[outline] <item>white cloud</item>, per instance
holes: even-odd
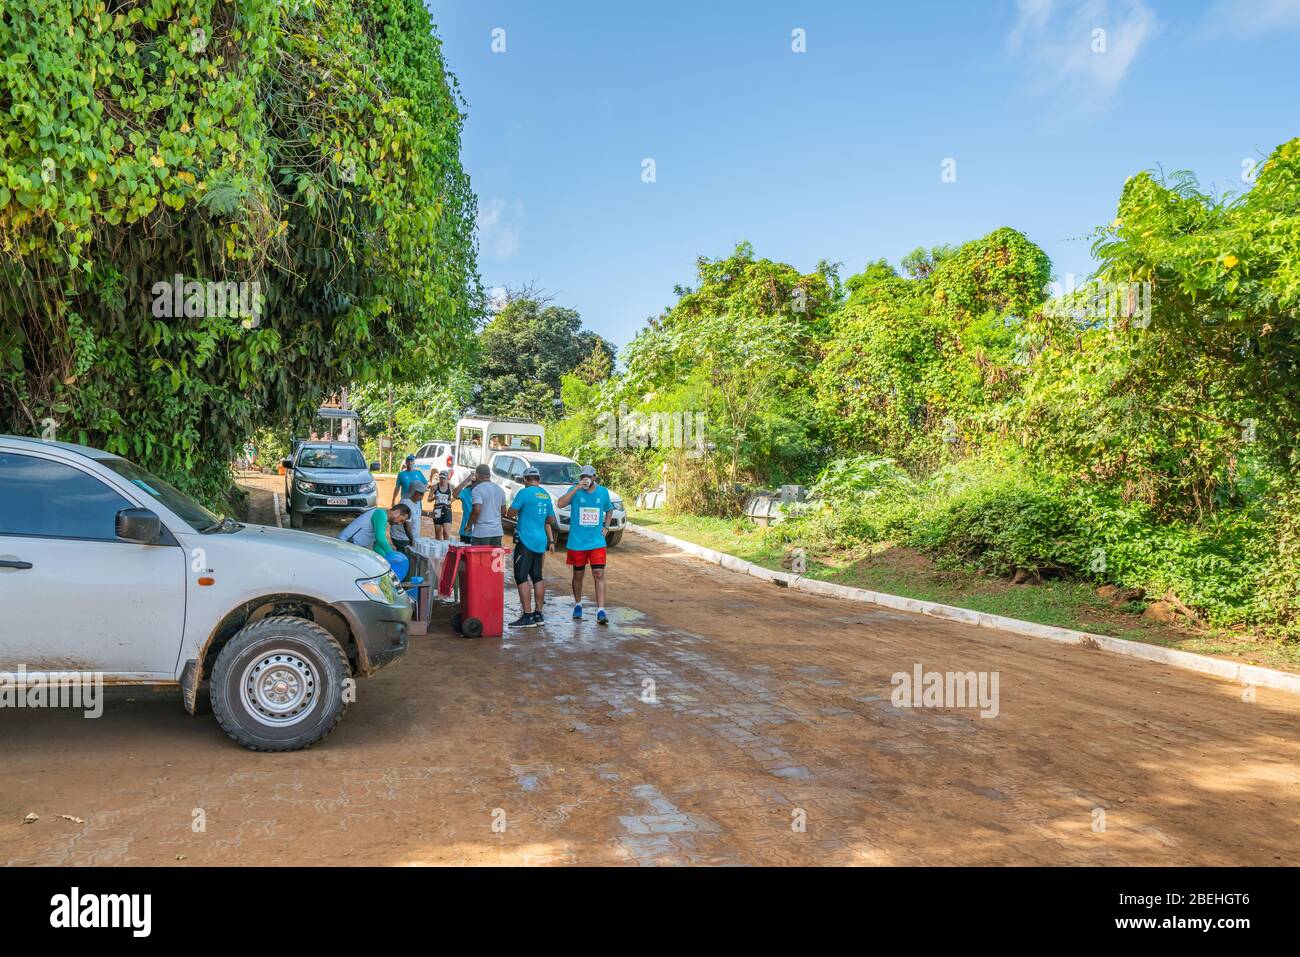
[[[1220,0],[1207,12],[1206,23],[1207,29],[1216,33],[1225,32],[1239,36],[1256,37],[1275,32],[1300,29],[1300,0],[1251,0],[1243,3],[1238,0]]]
[[[1143,49],[1159,28],[1157,17],[1143,0],[1017,0],[1018,18],[1008,37],[1009,49],[1027,63],[1041,91],[1063,95],[1085,110],[1106,107]]]
[[[523,203],[519,200],[509,201],[499,198],[491,198],[479,208],[477,219],[480,248],[497,258],[508,259],[518,251],[524,213]]]

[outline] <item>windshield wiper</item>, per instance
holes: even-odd
[[[231,532],[241,530],[244,525],[228,517],[223,517],[216,522],[206,527],[199,532],[202,534],[208,534],[220,532]]]

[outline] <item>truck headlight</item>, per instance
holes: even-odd
[[[376,482],[369,482],[362,485],[360,488],[361,493],[366,494],[376,491]]]
[[[304,481],[295,481],[295,486],[299,491],[306,492],[316,492],[316,487],[315,483]]]
[[[398,585],[394,574],[390,571],[375,578],[358,580],[357,584],[359,588],[370,600],[386,604],[397,604],[399,592]]]

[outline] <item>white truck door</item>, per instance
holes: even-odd
[[[0,621],[0,671],[95,671],[122,676],[170,680],[175,678],[184,625],[187,562],[180,545],[141,545],[121,541],[114,532],[117,511],[148,504],[130,501],[91,472],[56,459],[5,450],[0,453]]]
[[[458,425],[456,440],[456,467],[453,472],[453,484],[458,483],[475,470],[476,466],[484,461],[483,454],[484,433],[482,428],[471,426]]]

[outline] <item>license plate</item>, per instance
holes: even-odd
[[[332,497],[327,499],[327,505],[336,506],[348,505],[348,500],[345,498],[338,498]]]

